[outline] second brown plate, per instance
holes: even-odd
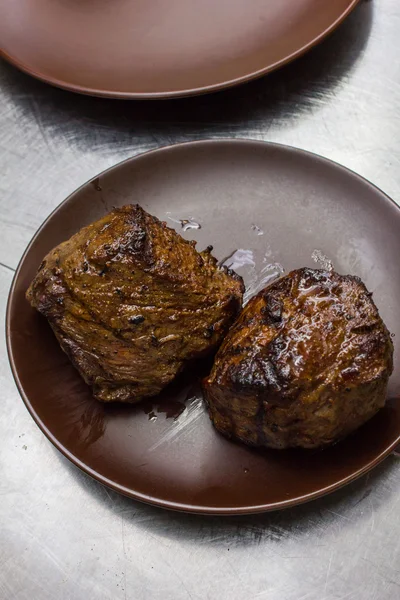
[[[400,442],[400,372],[398,358],[400,351],[400,275],[397,261],[400,254],[400,210],[387,196],[357,175],[336,164],[303,151],[254,141],[203,141],[156,150],[121,163],[80,188],[54,211],[33,239],[20,263],[11,289],[7,315],[7,340],[11,364],[19,390],[33,418],[51,441],[72,462],[104,484],[135,499],[174,509],[201,513],[236,514],[277,509],[310,500],[341,487],[378,464]],[[316,249],[330,258],[339,272],[359,275],[370,289],[386,323],[395,336],[395,371],[390,381],[388,405],[375,418],[348,439],[322,452],[256,451],[226,440],[213,429],[202,401],[197,373],[190,372],[158,399],[136,406],[107,406],[97,402],[61,350],[45,319],[33,310],[25,299],[25,292],[42,259],[50,249],[115,206],[138,201],[145,209],[174,226],[186,237],[196,239],[201,249],[212,243],[217,258],[233,257],[227,261],[242,274],[251,292],[282,272],[304,266],[317,266],[311,257]]]
[[[221,89],[262,75],[292,60],[317,43],[337,26],[357,4],[358,0],[121,0],[93,2],[89,0],[12,0],[0,2],[0,55],[28,73],[55,85],[82,93],[123,98],[147,98],[183,96]]]

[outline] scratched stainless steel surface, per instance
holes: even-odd
[[[281,513],[235,518],[208,518],[171,513],[134,502],[109,491],[76,469],[54,449],[30,418],[14,385],[6,357],[4,335],[2,331],[0,362],[2,401],[0,431],[0,599],[34,599],[237,600],[394,600],[400,597],[400,459],[393,454],[376,471],[330,497]],[[327,41],[299,61],[265,79],[218,95],[161,103],[133,103],[80,97],[44,85],[0,62],[0,283],[2,316],[14,269],[29,239],[51,210],[78,186],[98,172],[131,155],[174,142],[211,137],[245,137],[292,144],[337,160],[371,180],[400,203],[400,3],[396,0],[362,2],[345,24]]]

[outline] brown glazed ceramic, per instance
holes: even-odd
[[[72,462],[104,484],[135,499],[173,509],[203,513],[231,514],[264,511],[295,505],[333,491],[371,469],[387,456],[400,440],[400,369],[398,359],[400,351],[400,275],[397,261],[400,254],[400,210],[387,196],[359,176],[325,159],[293,148],[251,141],[207,141],[173,146],[141,155],[115,166],[79,189],[54,211],[32,240],[19,265],[10,294],[7,316],[7,337],[10,360],[18,387],[33,418],[51,441]],[[174,225],[185,237],[196,239],[201,249],[213,243],[215,255],[221,259],[235,252],[244,266],[237,269],[253,289],[272,274],[304,266],[316,266],[311,256],[316,249],[330,258],[339,272],[359,275],[371,291],[387,326],[395,335],[395,370],[389,384],[389,403],[374,419],[346,440],[322,452],[257,451],[224,439],[214,430],[202,402],[198,383],[199,373],[189,372],[161,397],[137,406],[105,406],[92,399],[90,392],[59,347],[46,321],[28,305],[24,294],[44,255],[54,246],[113,207],[138,201],[145,209]],[[202,228],[182,231],[180,219],[198,223]]]
[[[140,98],[184,96],[220,89],[258,77],[286,63],[305,52],[338,26],[356,5],[359,0],[217,0],[102,0],[4,0],[0,5],[0,54],[21,69],[52,84],[78,92],[102,96]]]

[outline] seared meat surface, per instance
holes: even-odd
[[[389,334],[368,291],[359,278],[305,268],[292,272],[274,283],[251,299],[230,331],[217,354],[211,374],[203,384],[211,420],[221,433],[251,445],[278,448],[296,447],[315,448],[330,444],[345,436],[371,418],[385,404],[388,379],[393,369],[393,345]]]
[[[188,241],[137,205],[129,205],[114,210],[55,248],[46,256],[27,292],[28,301],[47,318],[61,346],[84,379],[93,389],[94,396],[103,401],[135,402],[158,393],[180,372],[187,362],[215,351],[241,308],[244,287],[240,276],[218,267],[210,248],[200,254],[195,248],[195,242]]]

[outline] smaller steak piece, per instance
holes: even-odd
[[[137,205],[129,205],[114,210],[55,248],[46,256],[27,292],[28,302],[47,318],[61,346],[86,382],[92,387],[94,396],[101,401],[137,402],[143,398],[157,394],[170,383],[189,361],[215,352],[241,308],[244,287],[241,278],[232,272],[218,268],[216,259],[211,255],[211,247],[200,254],[195,248],[195,242],[188,241]]]
[[[298,447],[311,448],[323,447],[336,441],[353,431],[373,416],[385,403],[388,379],[393,369],[393,345],[389,334],[368,291],[358,277],[305,268],[292,272],[274,283],[251,299],[230,331],[216,356],[212,372],[203,385],[211,419],[221,433],[251,445],[278,448]]]

